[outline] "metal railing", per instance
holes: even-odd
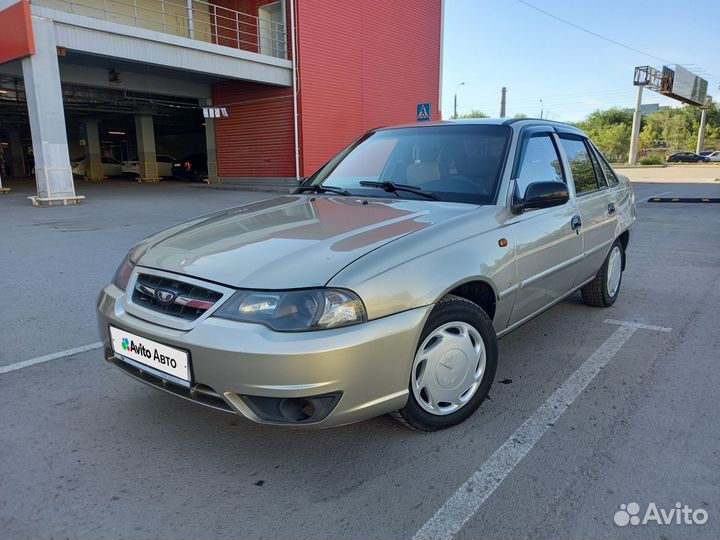
[[[75,14],[146,29],[271,56],[279,58],[287,58],[287,35],[285,23],[269,20],[201,0],[174,1],[170,0],[30,0],[34,4]]]

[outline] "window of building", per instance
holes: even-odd
[[[259,53],[281,58],[287,58],[287,49],[285,23],[285,6],[283,1],[279,1],[263,5],[258,8],[258,29]]]

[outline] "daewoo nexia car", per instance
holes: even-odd
[[[618,296],[635,209],[634,192],[627,178],[617,174],[582,131],[560,123],[524,119],[416,124],[368,131],[290,194],[233,208],[176,225],[135,245],[98,299],[98,321],[107,360],[134,377],[167,392],[265,424],[324,427],[346,424],[389,412],[411,428],[429,431],[453,426],[470,416],[487,396],[494,379],[498,358],[497,339],[579,289],[588,306],[610,307]]]

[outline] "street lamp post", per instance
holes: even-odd
[[[456,87],[454,95],[454,113],[453,118],[457,118],[458,117],[457,108],[457,91],[459,87],[465,85],[465,82],[460,82]]]

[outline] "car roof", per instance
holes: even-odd
[[[511,126],[515,129],[519,129],[527,127],[535,127],[546,126],[555,128],[559,131],[574,133],[578,135],[586,136],[584,132],[578,128],[570,124],[545,119],[529,118],[482,118],[480,119],[463,119],[434,121],[385,126],[376,128],[369,131],[381,131],[393,129],[416,128],[421,128],[435,126],[470,125],[498,125]]]

